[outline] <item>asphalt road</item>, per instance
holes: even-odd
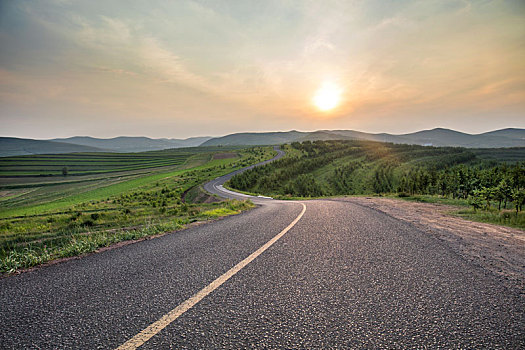
[[[217,178],[207,183],[202,187],[208,192],[224,198],[237,199],[249,199],[255,202],[263,201],[267,198],[259,198],[239,193],[233,192],[224,188],[223,184],[234,176],[247,170],[254,168],[254,167],[264,165],[271,162],[282,158],[285,154],[278,146],[274,146],[274,149],[277,153],[277,155],[271,159],[262,162],[242,169],[240,169],[228,174]]]
[[[242,214],[168,235],[0,280],[0,349],[117,348],[197,294],[288,227],[288,231],[268,248],[182,314],[153,333],[140,349],[179,348],[195,349],[238,348],[495,348],[516,349],[525,347],[525,300],[522,290],[507,289],[496,276],[453,253],[444,243],[412,226],[377,211],[348,202],[333,200],[290,202],[251,198],[259,207]],[[224,196],[235,196],[219,187],[222,179],[206,185],[208,190]],[[307,210],[293,227],[288,226],[303,212],[303,202]]]

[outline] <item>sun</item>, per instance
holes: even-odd
[[[313,103],[319,110],[324,111],[329,111],[333,109],[339,105],[341,98],[341,90],[338,86],[331,82],[325,81],[317,91],[313,99]]]

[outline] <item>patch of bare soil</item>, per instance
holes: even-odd
[[[213,155],[213,159],[225,159],[234,158],[238,155],[235,153],[218,153]]]
[[[204,203],[204,204],[220,202],[223,201],[223,200],[217,197],[204,193],[201,192],[196,198],[195,201],[195,203],[199,203],[200,204]]]
[[[31,190],[23,189],[24,190],[17,189],[19,190],[13,189],[15,190],[0,190],[0,199],[2,199],[6,197],[18,196],[21,195],[34,191],[36,189],[29,189]]]
[[[411,202],[387,198],[354,197],[344,199],[354,203],[378,210],[398,219],[411,223],[426,232],[435,236],[442,241],[446,242],[455,252],[467,259],[500,276],[511,284],[525,291],[525,231],[518,229],[484,223],[474,222],[450,215],[450,213],[462,208],[438,204]]]
[[[223,200],[206,193],[203,191],[199,191],[199,192],[195,198],[193,199],[192,203],[200,204],[204,204],[220,202]]]
[[[219,198],[209,194],[203,190],[198,186],[185,191],[182,195],[181,200],[185,203],[189,202],[197,204],[201,204],[206,203],[204,204],[220,202],[223,200]],[[189,192],[193,192],[191,196],[189,196]],[[188,200],[188,198],[189,197],[192,199]]]
[[[1,191],[0,189],[0,198],[2,197],[6,197],[12,195],[13,193],[13,191],[5,190]]]

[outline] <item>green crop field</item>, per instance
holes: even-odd
[[[136,239],[177,229],[190,222],[235,213],[251,206],[250,202],[220,201],[202,193],[194,197],[201,201],[186,200],[185,195],[191,188],[194,194],[202,183],[239,168],[271,158],[275,152],[270,147],[249,149],[213,147],[200,147],[150,152],[121,154],[111,153],[87,153],[0,158],[1,173],[0,182],[0,272],[9,272],[43,263],[50,260],[86,253],[122,240]],[[39,167],[38,176],[22,169],[33,168]],[[68,173],[63,176],[61,168],[68,166]]]
[[[411,145],[382,143],[367,141],[309,141],[301,143],[295,142],[285,147],[287,156],[273,163],[253,169],[232,178],[228,185],[232,188],[246,192],[281,198],[305,198],[348,195],[367,195],[390,196],[413,200],[443,202],[473,207],[461,210],[457,214],[477,220],[525,228],[525,216],[521,211],[525,198],[525,148],[489,149],[471,149],[447,147],[430,147]]]
[[[52,155],[40,155],[9,157],[0,158],[0,178],[23,177],[72,176],[96,174],[155,168],[166,166],[176,166],[184,163],[191,157],[201,153],[207,153],[221,150],[217,147],[205,147],[201,149],[178,149],[137,153],[76,153]]]

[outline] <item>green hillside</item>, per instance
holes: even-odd
[[[321,196],[405,192],[410,193],[449,195],[453,197],[466,197],[479,187],[493,185],[500,181],[506,172],[517,170],[520,176],[524,176],[525,148],[495,149],[474,149],[442,147],[428,147],[413,145],[382,143],[367,141],[307,141],[302,143],[295,142],[285,147],[290,155],[269,165],[250,170],[233,178],[230,183],[232,187],[246,191],[268,195],[299,196]],[[463,188],[462,180],[447,178],[462,174],[471,181],[470,188]]]
[[[432,147],[364,141],[338,141],[295,142],[286,147],[287,156],[270,164],[247,171],[232,178],[229,184],[232,188],[247,192],[280,198],[314,197],[350,195],[394,195],[421,199],[421,196],[429,196],[427,200],[442,200],[457,204],[470,204],[474,210],[483,208],[496,211],[497,220],[488,220],[520,227],[525,228],[525,217],[520,212],[525,200],[525,148],[489,149],[474,149],[443,147]],[[505,212],[506,209],[517,212],[515,216]]]

